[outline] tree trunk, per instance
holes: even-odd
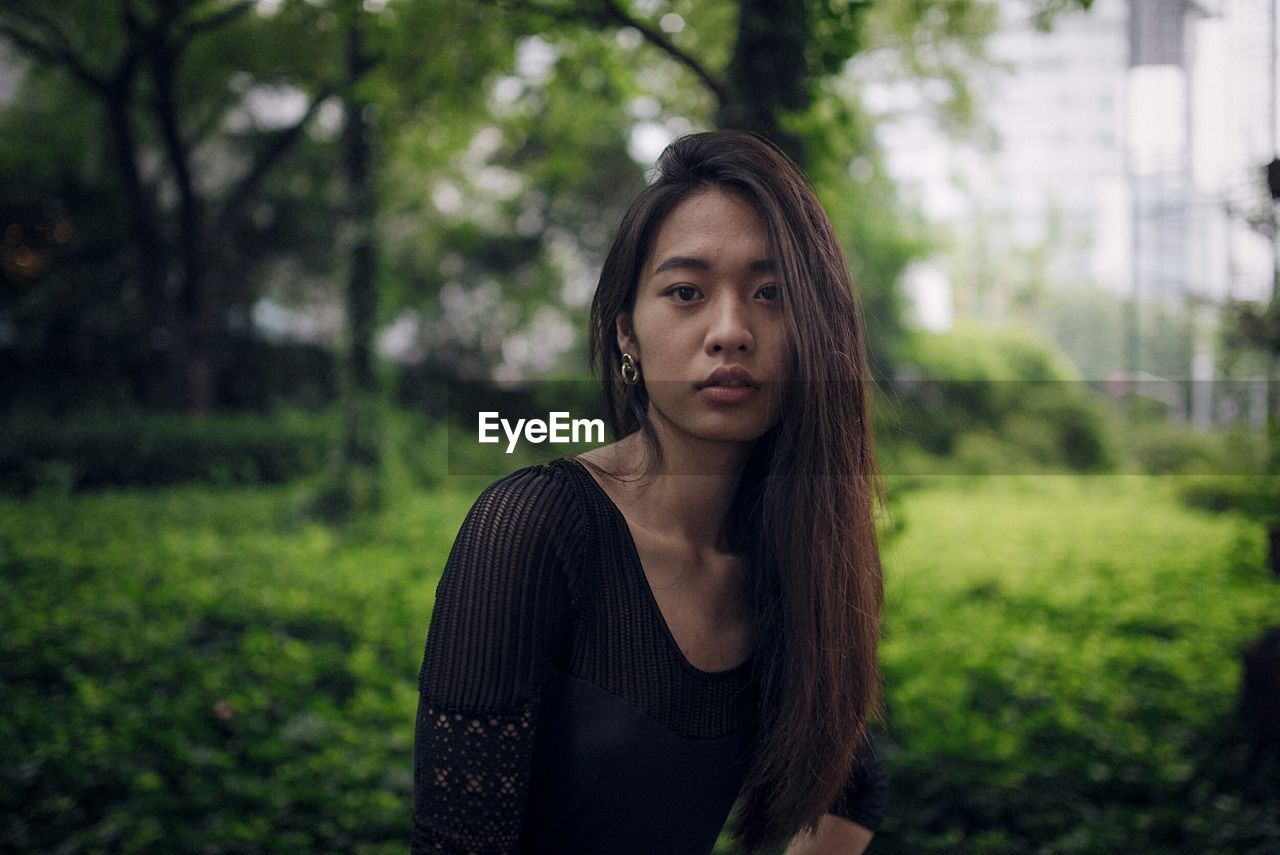
[[[137,158],[137,138],[130,116],[132,79],[121,76],[104,92],[102,103],[109,157],[120,182],[137,273],[139,290],[145,309],[145,349],[158,355],[163,374],[164,400],[177,410],[183,407],[185,383],[181,375],[181,360],[176,354],[181,334],[177,307],[170,285],[170,269],[168,249],[159,228],[160,219],[154,195],[143,181]]]
[[[339,491],[345,493],[347,510],[353,513],[376,508],[381,500],[379,398],[374,347],[374,329],[377,311],[375,220],[377,209],[371,139],[372,131],[367,100],[355,88],[370,64],[364,43],[362,14],[356,6],[346,37],[347,90],[344,98],[345,120],[341,145],[343,174],[347,193],[346,230],[350,238],[346,310],[347,329],[342,392],[342,433],[338,466]]]
[[[184,408],[189,412],[204,414],[211,412],[216,405],[216,382],[214,345],[218,335],[218,312],[212,303],[208,285],[208,256],[205,251],[204,206],[193,179],[188,148],[182,137],[174,87],[181,46],[175,48],[158,36],[149,53],[154,91],[154,108],[161,135],[178,191],[178,219],[177,254],[180,265],[179,328],[181,346],[176,351],[181,354]]]
[[[806,109],[811,102],[810,75],[806,54],[809,49],[810,29],[806,0],[740,0],[737,37],[725,80],[725,92],[716,116],[718,127],[754,131],[775,142],[801,166],[805,166],[805,148],[800,137],[785,130],[779,120],[782,114]]]

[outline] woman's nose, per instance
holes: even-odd
[[[707,352],[713,354],[718,354],[726,351],[735,352],[749,352],[754,346],[754,337],[750,327],[747,308],[735,299],[722,299],[713,309],[713,315],[707,337]]]

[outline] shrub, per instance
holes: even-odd
[[[1114,464],[1110,434],[1104,410],[1064,358],[1051,347],[1027,333],[963,326],[944,334],[920,333],[914,338],[889,396],[878,401],[878,419],[886,445],[910,444],[926,452],[952,458],[949,465],[963,472],[1001,472],[1013,467],[1027,471],[1059,468],[1074,471],[1109,470]]]
[[[1129,452],[1143,471],[1149,474],[1183,474],[1194,472],[1212,471],[1221,459],[1218,450],[1212,438],[1164,421],[1150,423],[1141,423],[1131,426],[1129,432]]]
[[[251,415],[222,415],[200,418],[181,415],[104,411],[61,421],[30,412],[11,413],[0,430],[0,490],[24,494],[39,488],[76,489],[118,486],[156,486],[193,481],[217,483],[280,483],[322,468],[335,438],[336,421],[323,414],[294,411],[271,417]]]
[[[1190,480],[1181,487],[1180,495],[1184,503],[1191,507],[1218,513],[1232,511],[1257,520],[1280,520],[1280,476],[1248,475],[1232,476],[1201,476]]]

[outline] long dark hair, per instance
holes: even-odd
[[[780,844],[803,828],[812,829],[834,801],[850,773],[869,718],[885,719],[878,651],[884,585],[875,533],[875,501],[886,507],[884,489],[874,460],[868,365],[861,313],[844,255],[831,224],[801,170],[777,147],[756,134],[722,131],[685,136],[672,143],[657,160],[655,180],[640,193],[623,218],[602,270],[591,311],[591,362],[602,383],[606,414],[617,439],[641,430],[653,462],[662,454],[647,414],[648,399],[643,382],[628,386],[621,381],[615,319],[633,306],[638,276],[664,219],[690,194],[712,187],[734,192],[754,205],[766,227],[779,278],[784,285],[793,373],[785,387],[780,421],[755,443],[734,496],[727,525],[730,545],[749,554],[755,645],[753,659],[760,699],[757,748],[740,795],[732,833],[740,846],[750,851]]]

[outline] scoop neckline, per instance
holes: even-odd
[[[752,652],[744,661],[728,669],[715,671],[701,669],[690,662],[675,638],[655,596],[639,555],[638,549],[628,521],[622,511],[599,483],[586,465],[575,457],[557,458],[573,465],[577,472],[589,482],[592,488],[603,500],[621,525],[630,554],[634,571],[639,573],[639,580],[651,609],[659,624],[679,665],[697,677],[715,679],[735,677],[750,670],[756,656]]]

